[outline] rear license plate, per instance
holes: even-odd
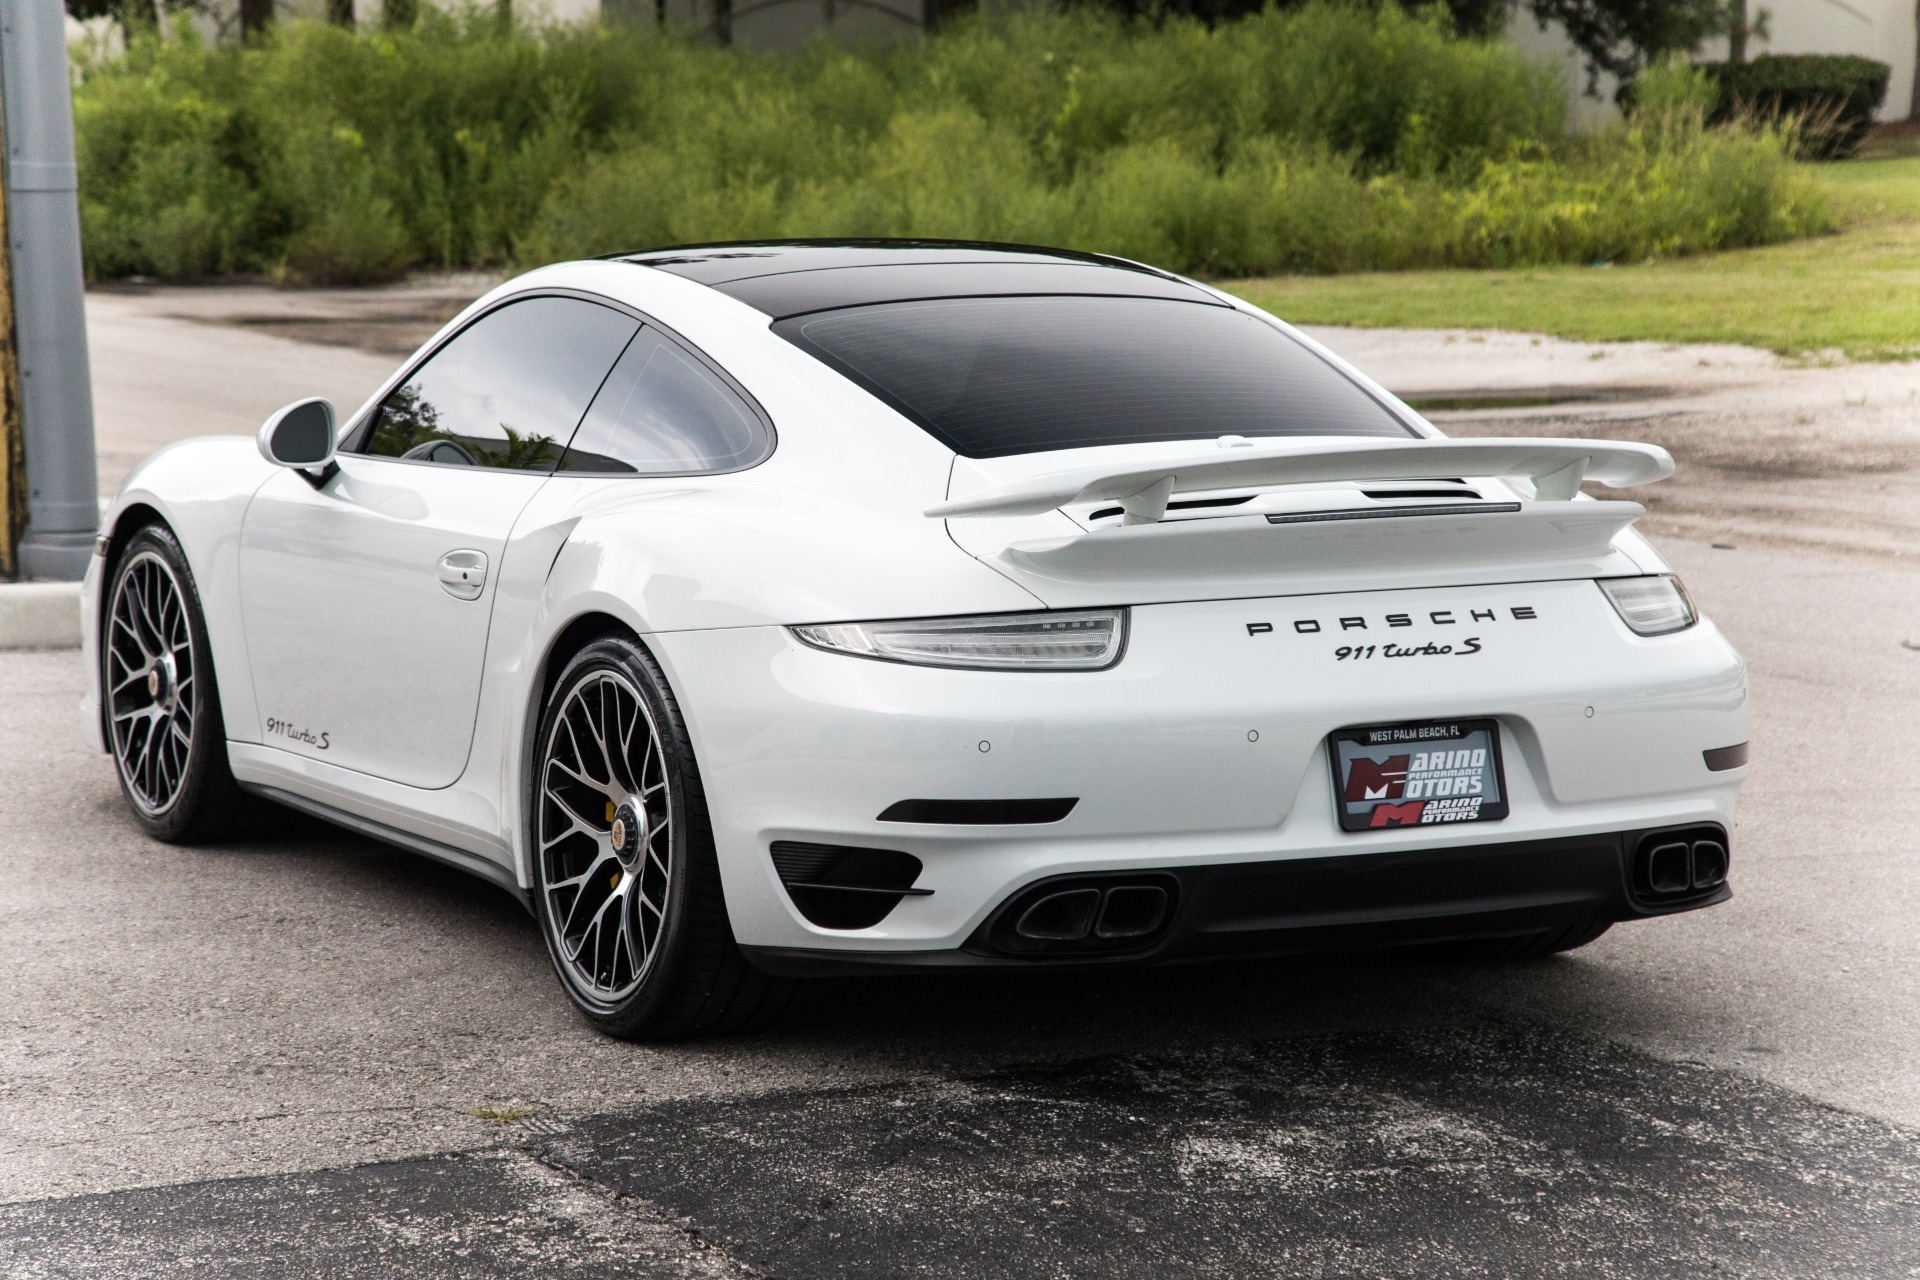
[[[1343,831],[1501,820],[1509,814],[1496,722],[1490,718],[1347,728],[1333,732],[1328,739],[1337,810]]]

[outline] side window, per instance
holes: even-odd
[[[670,339],[647,327],[632,340],[599,391],[558,468],[565,472],[665,474],[726,470],[747,466],[763,457],[768,443],[767,429],[751,407],[713,371]]]
[[[480,318],[438,351],[381,405],[364,451],[370,454],[443,464],[549,471],[554,468],[582,415],[623,348],[639,329],[639,323],[612,309],[572,298],[542,297],[509,304]]]

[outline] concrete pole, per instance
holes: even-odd
[[[17,576],[19,544],[25,529],[28,511],[23,444],[24,421],[21,410],[18,353],[12,309],[12,294],[10,278],[4,182],[0,182],[0,580]],[[4,156],[4,121],[0,119],[0,156]]]
[[[7,240],[18,360],[29,518],[20,546],[17,573],[22,578],[76,580],[83,576],[98,526],[98,492],[79,230],[71,95],[62,0],[0,0],[0,103],[4,103]]]

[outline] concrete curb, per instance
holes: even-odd
[[[80,612],[80,584],[76,582],[28,582],[0,584],[0,650],[46,650],[79,648],[81,641]]]

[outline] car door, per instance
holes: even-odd
[[[240,579],[249,656],[266,744],[416,787],[443,788],[461,776],[470,749],[499,565],[516,519],[556,465],[589,403],[640,325],[619,311],[576,298],[545,296],[512,301],[481,316],[434,352],[344,441],[336,474],[318,487],[303,473],[283,469],[256,493],[241,528]]]

